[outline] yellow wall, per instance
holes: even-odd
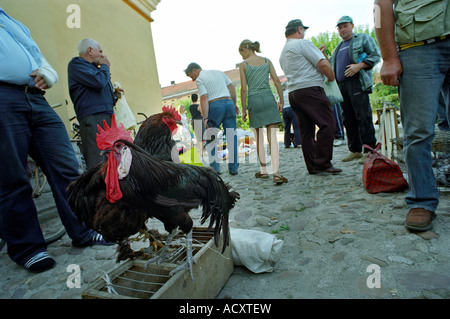
[[[1,5],[7,14],[25,24],[30,30],[32,36],[49,62],[58,73],[59,79],[58,83],[46,93],[46,97],[51,105],[60,103],[64,104],[56,110],[65,123],[70,135],[70,127],[68,119],[75,115],[72,103],[68,91],[67,66],[72,57],[78,56],[77,46],[80,39],[89,37],[95,39],[102,45],[104,53],[111,61],[112,82],[118,81],[125,90],[125,96],[138,121],[145,119],[136,113],[141,112],[150,115],[161,111],[161,94],[152,37],[150,22],[138,13],[122,0],[2,0]],[[72,12],[67,13],[67,7],[71,4],[78,4],[81,10],[81,28],[69,28],[66,21]]]

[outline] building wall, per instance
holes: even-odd
[[[46,97],[52,106],[61,102],[62,106],[55,109],[65,123],[70,135],[70,125],[68,119],[75,115],[72,103],[68,91],[67,68],[68,63],[74,56],[78,56],[77,46],[80,39],[89,37],[95,39],[102,45],[104,53],[111,61],[112,82],[118,81],[124,89],[127,101],[138,121],[144,118],[136,114],[140,112],[150,115],[161,111],[161,94],[154,50],[150,21],[124,1],[120,0],[2,0],[1,5],[7,14],[25,24],[30,30],[32,36],[40,48],[43,54],[59,75],[59,82],[47,92]],[[67,12],[67,7],[72,4],[77,4],[80,9],[80,28],[69,28],[67,22],[73,11]]]

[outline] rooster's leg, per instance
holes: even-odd
[[[177,234],[177,230],[175,228],[169,235],[166,240],[166,242],[159,255],[147,261],[145,265],[145,268],[147,268],[150,263],[157,262],[157,264],[159,267],[161,263],[165,261],[164,260],[168,258],[168,253],[167,251],[171,242],[176,234]]]
[[[187,233],[186,237],[187,247],[187,255],[186,262],[178,267],[171,271],[169,275],[171,276],[180,271],[185,269],[189,269],[192,281],[194,281],[193,268],[193,261],[194,263],[193,256],[192,233],[192,230]]]

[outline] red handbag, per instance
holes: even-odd
[[[366,156],[364,163],[362,176],[363,182],[367,191],[372,194],[382,192],[392,192],[403,191],[409,187],[398,164],[392,161],[383,155],[378,153],[378,151],[381,147],[381,143],[378,143],[375,149],[374,149],[367,145],[363,146],[371,151]]]

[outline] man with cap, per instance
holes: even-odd
[[[359,34],[353,33],[354,24],[352,18],[348,16],[343,16],[338,20],[337,25],[339,34],[343,41],[339,43],[333,53],[330,61],[342,94],[344,100],[341,104],[343,115],[343,122],[347,133],[349,154],[341,160],[346,162],[363,157],[363,145],[366,144],[372,147],[376,147],[376,140],[369,95],[372,91],[373,87],[373,80],[372,69],[380,60],[380,53],[372,37],[364,33]],[[364,163],[361,158],[360,163]]]
[[[286,28],[285,35],[287,40],[280,56],[280,64],[288,81],[289,101],[292,108],[296,113],[299,121],[302,149],[306,166],[309,174],[324,173],[338,173],[342,171],[331,164],[335,126],[329,100],[324,91],[324,76],[330,81],[334,80],[335,76],[330,64],[322,52],[309,41],[304,39],[305,32],[308,27],[304,26],[300,18],[289,22]],[[315,129],[318,125],[317,140]]]
[[[217,137],[220,125],[222,125],[227,142],[228,156],[228,168],[231,175],[237,175],[239,165],[238,160],[237,139],[236,130],[237,126],[236,121],[236,113],[238,112],[236,106],[236,91],[234,86],[231,81],[224,72],[216,70],[204,70],[195,62],[189,64],[184,71],[186,75],[196,82],[200,98],[200,109],[207,128],[206,132],[207,136],[204,137],[207,141],[206,149],[208,153],[210,166],[218,173],[220,173],[220,165],[218,161],[217,147],[218,141]]]

